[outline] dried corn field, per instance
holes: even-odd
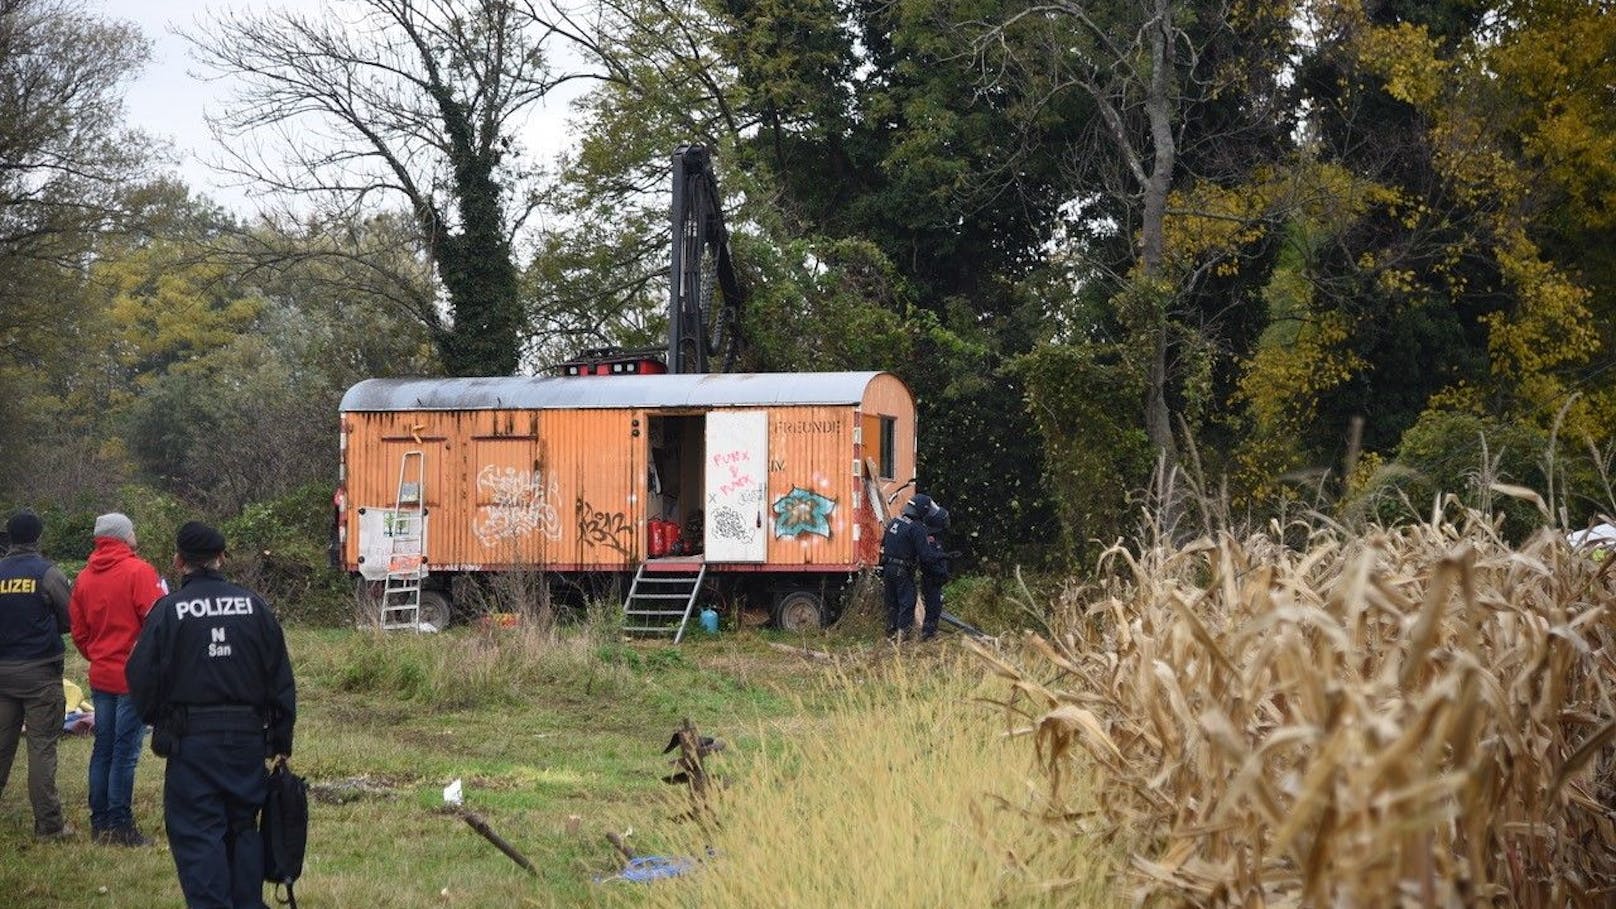
[[[1111,581],[1059,603],[1065,617],[1051,637],[1035,637],[1023,658],[976,648],[1015,692],[1004,705],[1044,768],[1045,816],[1056,836],[1109,836],[1130,859],[1120,874],[1148,904],[1284,906],[1607,906],[1616,900],[1616,837],[1611,808],[1616,679],[1616,558],[1595,563],[1547,530],[1518,548],[1505,543],[1479,514],[1452,514],[1427,524],[1351,533],[1329,524],[1261,534],[1201,540],[1181,548],[1108,552]],[[1079,802],[1067,803],[1072,779],[1084,780]]]

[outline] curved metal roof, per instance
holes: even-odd
[[[426,410],[609,408],[636,407],[663,408],[792,405],[836,405],[861,403],[866,389],[880,371],[858,372],[648,375],[556,377],[389,378],[363,380],[347,390],[340,405],[340,412],[380,412]]]

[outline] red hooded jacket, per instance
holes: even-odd
[[[129,690],[125,675],[126,661],[156,600],[169,591],[153,566],[136,555],[127,542],[111,537],[96,537],[94,550],[85,568],[74,581],[69,606],[72,638],[79,652],[90,662],[89,681],[94,692],[125,695]]]

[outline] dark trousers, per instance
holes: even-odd
[[[57,744],[62,732],[65,713],[65,698],[62,681],[64,664],[59,661],[0,667],[0,792],[6,787],[25,722],[28,759],[27,788],[33,811],[36,834],[49,835],[62,831],[64,820],[55,780],[57,765]]]
[[[885,603],[887,615],[887,633],[891,635],[901,632],[907,632],[913,627],[916,599],[916,589],[913,569],[899,570],[887,565],[882,571]]]
[[[177,739],[167,761],[164,794],[165,827],[186,904],[189,909],[263,909],[263,849],[256,818],[268,791],[264,741],[262,731],[224,731],[220,732],[188,732]]]
[[[922,636],[935,635],[938,629],[943,608],[943,589],[947,577],[922,572],[920,580],[920,588],[924,606],[922,626]]]

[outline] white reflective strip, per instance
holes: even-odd
[[[854,459],[852,474],[855,477],[861,477],[863,474],[861,459]]]
[[[853,432],[853,441],[855,445],[862,445],[862,425],[855,425]]]
[[[852,507],[855,512],[861,507],[861,495],[858,491],[854,491],[852,498]]]
[[[857,523],[854,523],[852,529],[852,540],[856,543],[861,539],[861,525]]]

